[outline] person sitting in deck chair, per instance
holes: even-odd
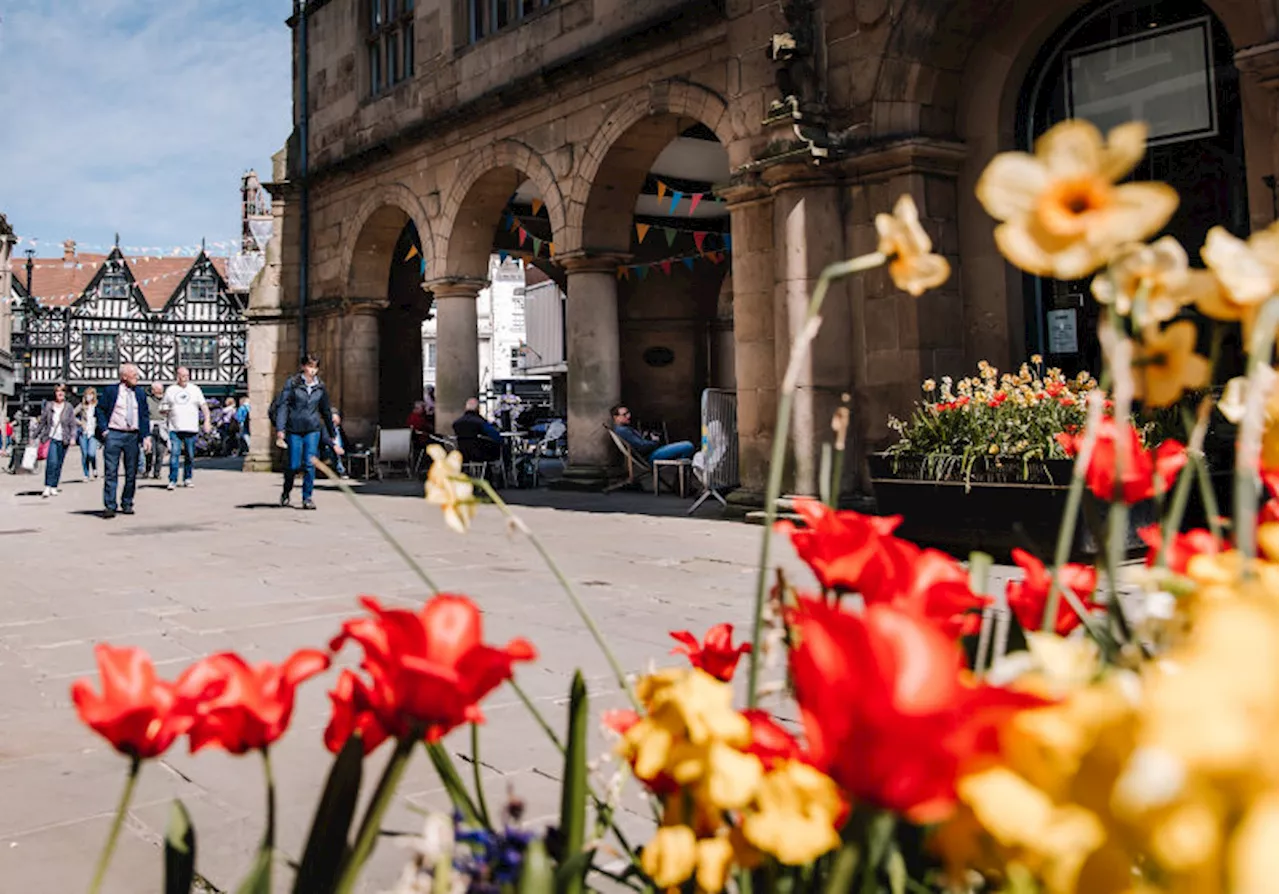
[[[625,405],[616,405],[611,411],[613,430],[637,456],[648,461],[684,459],[691,458],[695,452],[695,446],[689,441],[679,441],[663,445],[645,438],[631,425],[631,413]]]

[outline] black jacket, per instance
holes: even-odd
[[[278,431],[294,434],[307,434],[313,432],[326,432],[331,439],[334,434],[330,401],[325,384],[320,379],[309,392],[302,375],[295,375],[288,380],[282,392],[274,421]]]

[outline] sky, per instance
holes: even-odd
[[[240,176],[251,167],[269,181],[272,155],[281,148],[291,129],[291,37],[285,22],[293,5],[287,0],[0,0],[0,210],[23,241],[15,255],[34,244],[39,256],[60,255],[62,240],[74,239],[85,252],[109,248],[118,231],[121,246],[171,249],[207,241],[213,254],[216,243],[240,238]]]

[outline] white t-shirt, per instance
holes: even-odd
[[[49,435],[50,441],[54,440],[61,441],[63,433],[63,414],[67,405],[65,402],[59,403],[53,403],[52,422],[52,427]]]
[[[199,386],[189,382],[186,386],[170,385],[166,391],[162,400],[162,406],[167,409],[169,430],[177,432],[198,432],[200,422],[199,407],[207,402]]]

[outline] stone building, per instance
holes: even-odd
[[[885,416],[908,411],[922,377],[961,373],[982,357],[1004,366],[1038,349],[1066,368],[1093,363],[1092,309],[1079,283],[1063,287],[1022,276],[1002,261],[972,188],[986,161],[999,150],[1022,148],[1064,116],[1087,117],[1104,126],[1136,116],[1152,122],[1153,145],[1137,175],[1167,179],[1184,191],[1184,207],[1169,227],[1194,252],[1209,225],[1220,220],[1240,234],[1274,220],[1277,153],[1276,5],[1272,0],[687,0],[311,0],[294,19],[295,89],[295,138],[278,159],[272,191],[278,243],[252,300],[251,393],[260,408],[294,365],[304,316],[308,347],[321,355],[351,431],[372,428],[406,370],[421,364],[418,325],[433,302],[438,323],[438,401],[445,418],[477,387],[475,293],[487,283],[489,254],[533,241],[535,262],[564,289],[571,471],[588,479],[612,457],[600,426],[616,400],[668,423],[672,437],[695,435],[698,391],[707,386],[736,388],[741,475],[746,491],[762,488],[781,376],[795,329],[818,273],[826,264],[875,249],[873,217],[908,192],[954,273],[947,285],[917,300],[895,291],[882,270],[833,286],[811,360],[800,374],[790,488],[813,492],[819,447],[842,393],[852,394],[854,449],[866,450],[886,440]],[[307,310],[298,313],[306,184]],[[847,488],[858,487],[859,463],[849,464]],[[426,262],[400,263],[414,246]]]

